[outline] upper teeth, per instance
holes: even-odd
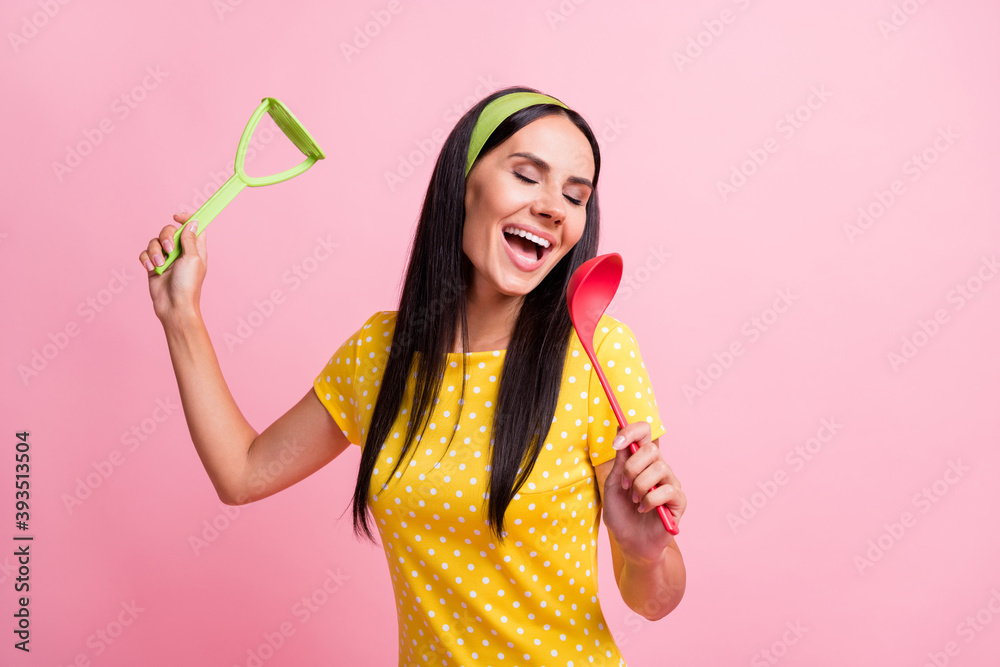
[[[548,248],[550,244],[546,239],[539,237],[524,230],[514,227],[507,227],[502,230],[504,233],[508,233],[527,238],[537,244],[542,246],[544,248]]]

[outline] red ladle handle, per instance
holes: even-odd
[[[615,396],[611,389],[600,365],[597,361],[595,353],[591,350],[591,346],[583,345],[591,360],[606,395],[611,405],[621,429],[628,425]],[[671,514],[664,505],[658,505],[656,509],[664,528],[672,535],[677,535],[679,530]],[[638,445],[633,441],[629,446],[630,452],[634,454],[638,449]],[[658,487],[654,484],[650,490],[654,490]]]

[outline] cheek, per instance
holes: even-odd
[[[465,255],[471,258],[481,259],[488,252],[489,244],[487,225],[482,224],[474,214],[470,218],[468,215],[463,226],[462,248]]]
[[[467,221],[463,231],[463,235],[462,248],[465,255],[471,258],[476,255],[476,245],[473,231],[469,226]]]
[[[582,220],[574,222],[573,226],[566,231],[570,232],[564,237],[567,243],[564,248],[564,253],[568,253],[582,237],[585,227],[586,221],[585,216]]]

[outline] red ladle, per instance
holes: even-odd
[[[567,303],[573,326],[589,357],[621,428],[628,424],[593,350],[594,335],[598,323],[617,291],[623,272],[622,257],[617,253],[608,253],[589,260],[580,266],[571,277],[567,291]],[[656,509],[665,528],[671,534],[676,536],[679,532],[671,514],[660,504]],[[639,446],[633,441],[630,445],[630,453],[635,453]],[[655,484],[651,489],[657,489]]]

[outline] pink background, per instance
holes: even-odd
[[[606,536],[600,540],[602,607],[630,665],[993,665],[1000,650],[1000,582],[996,528],[1000,303],[996,119],[1000,9],[994,2],[573,2],[274,3],[230,0],[161,3],[10,0],[0,8],[4,207],[0,228],[3,327],[0,492],[0,664],[243,665],[282,624],[295,630],[262,665],[390,665],[396,661],[395,606],[383,552],[352,538],[347,509],[358,461],[356,447],[304,482],[226,517],[191,444],[165,342],[137,255],[175,212],[196,210],[195,190],[210,192],[229,174],[241,130],[264,95],[285,101],[329,156],[293,182],[243,192],[208,230],[210,263],[201,306],[229,387],[250,424],[262,431],[301,397],[337,346],[376,309],[394,309],[409,242],[441,139],[468,106],[496,88],[522,83],[559,97],[588,118],[602,142],[603,251],[623,254],[626,279],[610,311],[638,335],[668,432],[660,442],[690,501],[678,538],[688,569],[688,590],[679,608],[658,623],[647,622],[624,605],[615,586]],[[26,428],[32,442],[32,653],[13,651],[13,441]],[[299,159],[280,135],[265,136],[249,173],[281,170]],[[305,620],[294,606],[326,584],[335,591]],[[71,508],[65,503],[89,477],[100,483]],[[71,148],[86,155],[58,174]],[[22,379],[37,352],[40,371]],[[700,395],[684,393],[703,374]],[[873,212],[858,226],[859,207]]]

